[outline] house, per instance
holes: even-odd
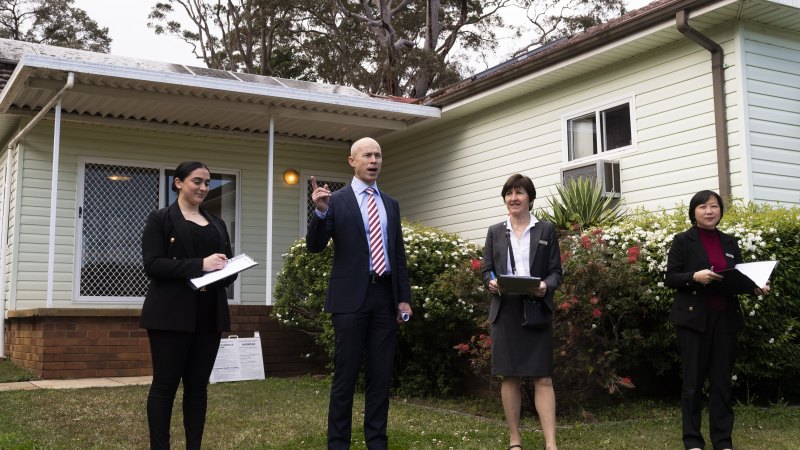
[[[621,196],[628,208],[671,209],[701,189],[712,189],[735,198],[768,203],[800,205],[800,4],[795,0],[694,1],[661,0],[576,36],[557,41],[429,95],[422,104],[441,108],[442,117],[389,135],[380,140],[384,148],[403,155],[402,162],[392,162],[381,179],[385,188],[399,199],[404,215],[482,243],[488,226],[499,221],[505,210],[499,197],[502,183],[509,174],[519,172],[532,176],[540,198],[533,207],[547,207],[547,198],[564,178],[589,173],[602,179],[608,195]]]
[[[375,136],[383,146],[387,170],[381,175],[381,187],[400,200],[402,215],[482,243],[487,227],[504,215],[499,189],[509,173],[522,172],[534,178],[541,207],[563,179],[583,174],[599,178],[608,196],[620,196],[629,207],[670,208],[703,188],[757,202],[800,204],[800,5],[790,0],[661,0],[571,38],[559,40],[434,93],[416,104],[377,99],[348,88],[143,61],[0,40],[0,55],[7,78],[0,94],[0,179],[2,183],[2,289],[5,314],[5,351],[14,359],[48,377],[144,374],[150,371],[146,340],[136,326],[145,283],[139,264],[138,234],[148,211],[170,201],[167,187],[171,168],[184,159],[201,159],[213,169],[214,193],[207,202],[230,225],[237,253],[245,252],[263,264],[241,276],[230,295],[237,332],[261,331],[268,374],[303,370],[296,348],[280,352],[298,341],[268,319],[271,289],[284,252],[303,233],[309,209],[307,176],[313,175],[335,187],[345,184],[353,174],[346,162],[348,144],[360,136]],[[288,185],[282,177],[288,169],[301,182]]]
[[[350,88],[125,58],[0,39],[0,72],[4,73],[0,102],[0,177],[2,181],[0,222],[4,341],[0,347],[11,359],[46,378],[149,375],[150,359],[146,334],[138,328],[138,317],[148,282],[141,265],[141,233],[148,211],[172,203],[174,193],[168,188],[173,169],[183,160],[201,160],[211,168],[213,181],[204,206],[226,220],[235,253],[247,253],[261,264],[241,275],[229,291],[234,334],[260,332],[268,375],[306,373],[312,365],[298,357],[312,352],[309,338],[283,330],[269,316],[272,286],[283,256],[293,241],[305,234],[307,183],[296,183],[298,175],[306,178],[306,168],[323,180],[346,183],[353,175],[347,161],[350,142],[367,135],[377,136],[440,116],[438,108],[377,99]]]

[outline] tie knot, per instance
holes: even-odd
[[[366,193],[371,196],[373,195],[373,191],[374,192],[372,187],[367,187],[365,190]]]

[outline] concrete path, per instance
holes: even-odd
[[[20,382],[0,383],[0,392],[5,391],[23,390],[44,389],[69,389],[95,387],[114,387],[130,385],[144,385],[149,384],[153,381],[151,376],[144,376],[140,377],[124,377],[102,378],[69,379],[67,380],[39,380]]]

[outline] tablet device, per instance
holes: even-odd
[[[496,277],[502,294],[519,294],[530,295],[535,290],[539,288],[541,279],[537,277],[506,275],[500,275]]]

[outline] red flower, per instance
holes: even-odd
[[[568,251],[566,251],[561,254],[561,263],[564,264],[572,255],[572,253]]]
[[[579,302],[579,298],[577,296],[573,296],[570,300],[571,303],[574,304],[578,304]]]
[[[597,318],[601,317],[602,313],[600,309],[598,308],[594,308],[592,312],[592,316],[595,318]]]
[[[569,302],[565,301],[559,307],[560,309],[564,311],[568,311],[571,307],[572,306]]]
[[[595,296],[590,297],[589,302],[594,305],[598,304],[600,300],[598,296],[595,295]]]
[[[632,381],[633,380],[629,377],[624,377],[620,379],[619,384],[624,387],[631,389],[635,388],[635,386]]]
[[[634,246],[633,246],[628,249],[627,254],[627,258],[630,263],[635,263],[638,259],[640,255],[640,251],[638,247]]]
[[[588,249],[591,248],[592,243],[590,238],[588,235],[584,235],[582,236],[581,237],[581,244],[584,248]]]
[[[469,351],[469,347],[466,343],[462,343],[455,346],[454,347],[460,354],[465,353],[466,353]]]
[[[482,267],[482,261],[478,259],[472,259],[471,262],[471,267],[473,271],[477,272],[481,271]]]
[[[592,230],[592,234],[596,236],[597,236],[603,233],[603,230],[599,228],[596,228]]]

